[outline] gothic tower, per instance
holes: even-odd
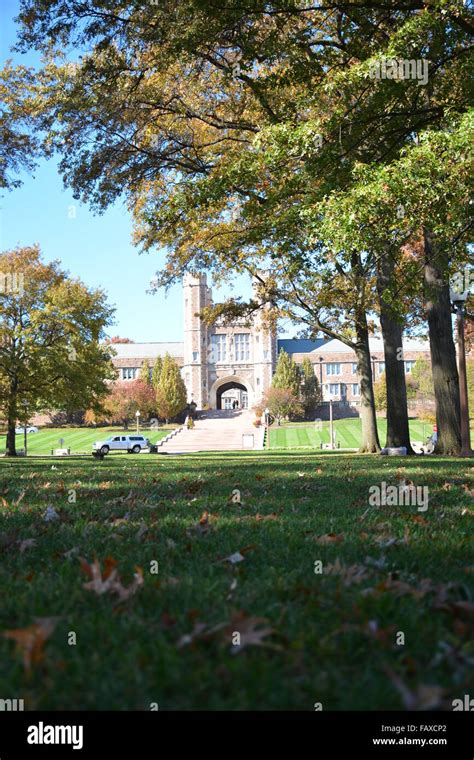
[[[266,390],[270,387],[276,364],[277,354],[277,342],[276,331],[268,323],[268,319],[269,305],[264,306],[254,314],[253,327],[254,357],[254,373],[255,401],[259,401]],[[259,286],[259,281],[255,278],[252,284],[254,297],[256,301],[260,301],[258,292]],[[265,272],[263,271],[258,274],[264,278]]]
[[[183,281],[184,315],[183,377],[188,395],[188,402],[194,401],[200,410],[208,401],[208,327],[200,320],[199,313],[201,309],[210,304],[211,298],[211,293],[208,287],[205,274],[192,275],[186,274]]]

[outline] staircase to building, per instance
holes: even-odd
[[[244,435],[253,436],[253,450],[263,448],[264,430],[253,425],[254,416],[249,410],[215,410],[202,413],[199,419],[195,420],[195,426],[191,429],[183,427],[172,436],[158,443],[158,452],[171,454],[211,451],[236,451],[251,448],[251,438],[246,438],[244,447]]]

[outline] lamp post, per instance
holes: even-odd
[[[331,394],[329,400],[330,422],[330,446],[331,450],[334,450],[334,439],[333,418],[333,401],[332,396]]]
[[[139,434],[139,425],[140,415],[140,411],[137,410],[136,413],[136,426],[137,434]]]
[[[461,274],[455,278],[455,282],[450,291],[450,296],[453,306],[453,310],[456,315],[456,325],[458,352],[458,367],[460,399],[461,445],[461,456],[472,456],[470,436],[470,423],[468,403],[467,374],[465,349],[464,326],[464,305],[467,300],[469,293],[469,289],[463,290],[464,282],[464,278]]]

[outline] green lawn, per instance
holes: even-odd
[[[138,457],[119,455],[102,460],[0,460],[0,587],[3,591],[0,613],[0,696],[25,699],[25,709],[149,709],[152,702],[161,709],[298,709],[312,711],[317,701],[325,709],[403,709],[402,689],[410,690],[414,705],[451,709],[451,701],[469,692],[473,655],[473,461],[436,458],[389,458],[332,453],[247,452],[238,454]],[[394,484],[405,478],[429,487],[429,510],[420,513],[416,507],[368,507],[369,487],[384,481]],[[78,558],[117,570],[124,588],[143,572],[143,584],[127,600],[107,591],[110,575],[101,595],[83,586],[92,581]],[[45,624],[33,629],[35,618],[56,618],[45,643],[39,638]],[[31,667],[24,655],[27,642],[34,642]],[[46,508],[53,507],[59,519],[44,521]],[[221,561],[231,555],[239,562]]]
[[[279,428],[275,426],[270,427],[269,444],[268,448],[272,449],[319,448],[321,443],[330,443],[329,422],[323,421],[321,430],[317,428],[317,423],[289,423]],[[336,439],[340,444],[341,448],[358,448],[360,444],[361,421],[358,417],[334,421],[334,428],[336,432]],[[425,441],[432,432],[432,424],[418,420],[410,420],[410,432],[412,440]],[[386,419],[379,419],[377,424],[382,445],[383,445],[386,433]]]
[[[94,441],[102,440],[112,435],[134,434],[133,427],[126,432],[115,427],[106,427],[94,429],[73,427],[69,428],[41,428],[38,433],[27,435],[28,454],[36,455],[50,454],[52,449],[61,448],[70,448],[72,453],[90,453]],[[143,428],[140,433],[155,443],[169,433],[170,429],[151,430]],[[16,445],[18,449],[24,448],[24,435],[16,435]],[[5,436],[0,436],[0,451],[4,451],[6,444]],[[60,444],[60,439],[64,439],[64,444]]]

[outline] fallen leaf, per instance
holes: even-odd
[[[189,536],[195,534],[200,535],[204,535],[208,533],[211,529],[210,520],[210,515],[207,510],[203,512],[199,521],[186,531]]]
[[[240,635],[240,643],[236,644],[232,643],[230,651],[234,656],[250,646],[269,647],[275,649],[282,649],[275,645],[271,645],[263,640],[275,633],[274,629],[267,625],[268,620],[260,617],[246,617],[242,614],[233,618],[227,629],[226,633],[232,637],[237,633]]]
[[[180,637],[177,643],[177,648],[180,649],[193,643],[198,640],[209,640],[220,630],[225,627],[226,623],[220,623],[214,626],[210,626],[206,623],[195,621],[193,628],[190,634],[186,634]]]
[[[84,558],[79,557],[81,567],[91,580],[83,585],[85,589],[100,595],[110,592],[118,595],[120,601],[125,601],[131,596],[135,594],[139,587],[143,585],[143,573],[140,567],[135,567],[134,579],[129,587],[124,587],[121,582],[116,565],[118,564],[113,558],[107,557],[104,564],[104,572],[102,575],[101,566],[97,558],[90,565]]]
[[[16,651],[22,656],[24,669],[27,674],[31,673],[32,666],[40,662],[44,656],[44,647],[45,643],[52,634],[59,619],[58,617],[49,617],[45,618],[36,618],[33,624],[22,629],[15,629],[4,631],[3,636],[14,641],[16,645]]]
[[[325,568],[324,573],[328,575],[335,575],[340,576],[344,586],[349,586],[356,583],[360,583],[368,577],[367,569],[363,566],[355,564],[350,566],[344,565],[338,557],[335,562],[335,563],[327,565]]]
[[[344,537],[343,534],[329,533],[318,536],[312,538],[317,544],[329,544],[343,541]]]

